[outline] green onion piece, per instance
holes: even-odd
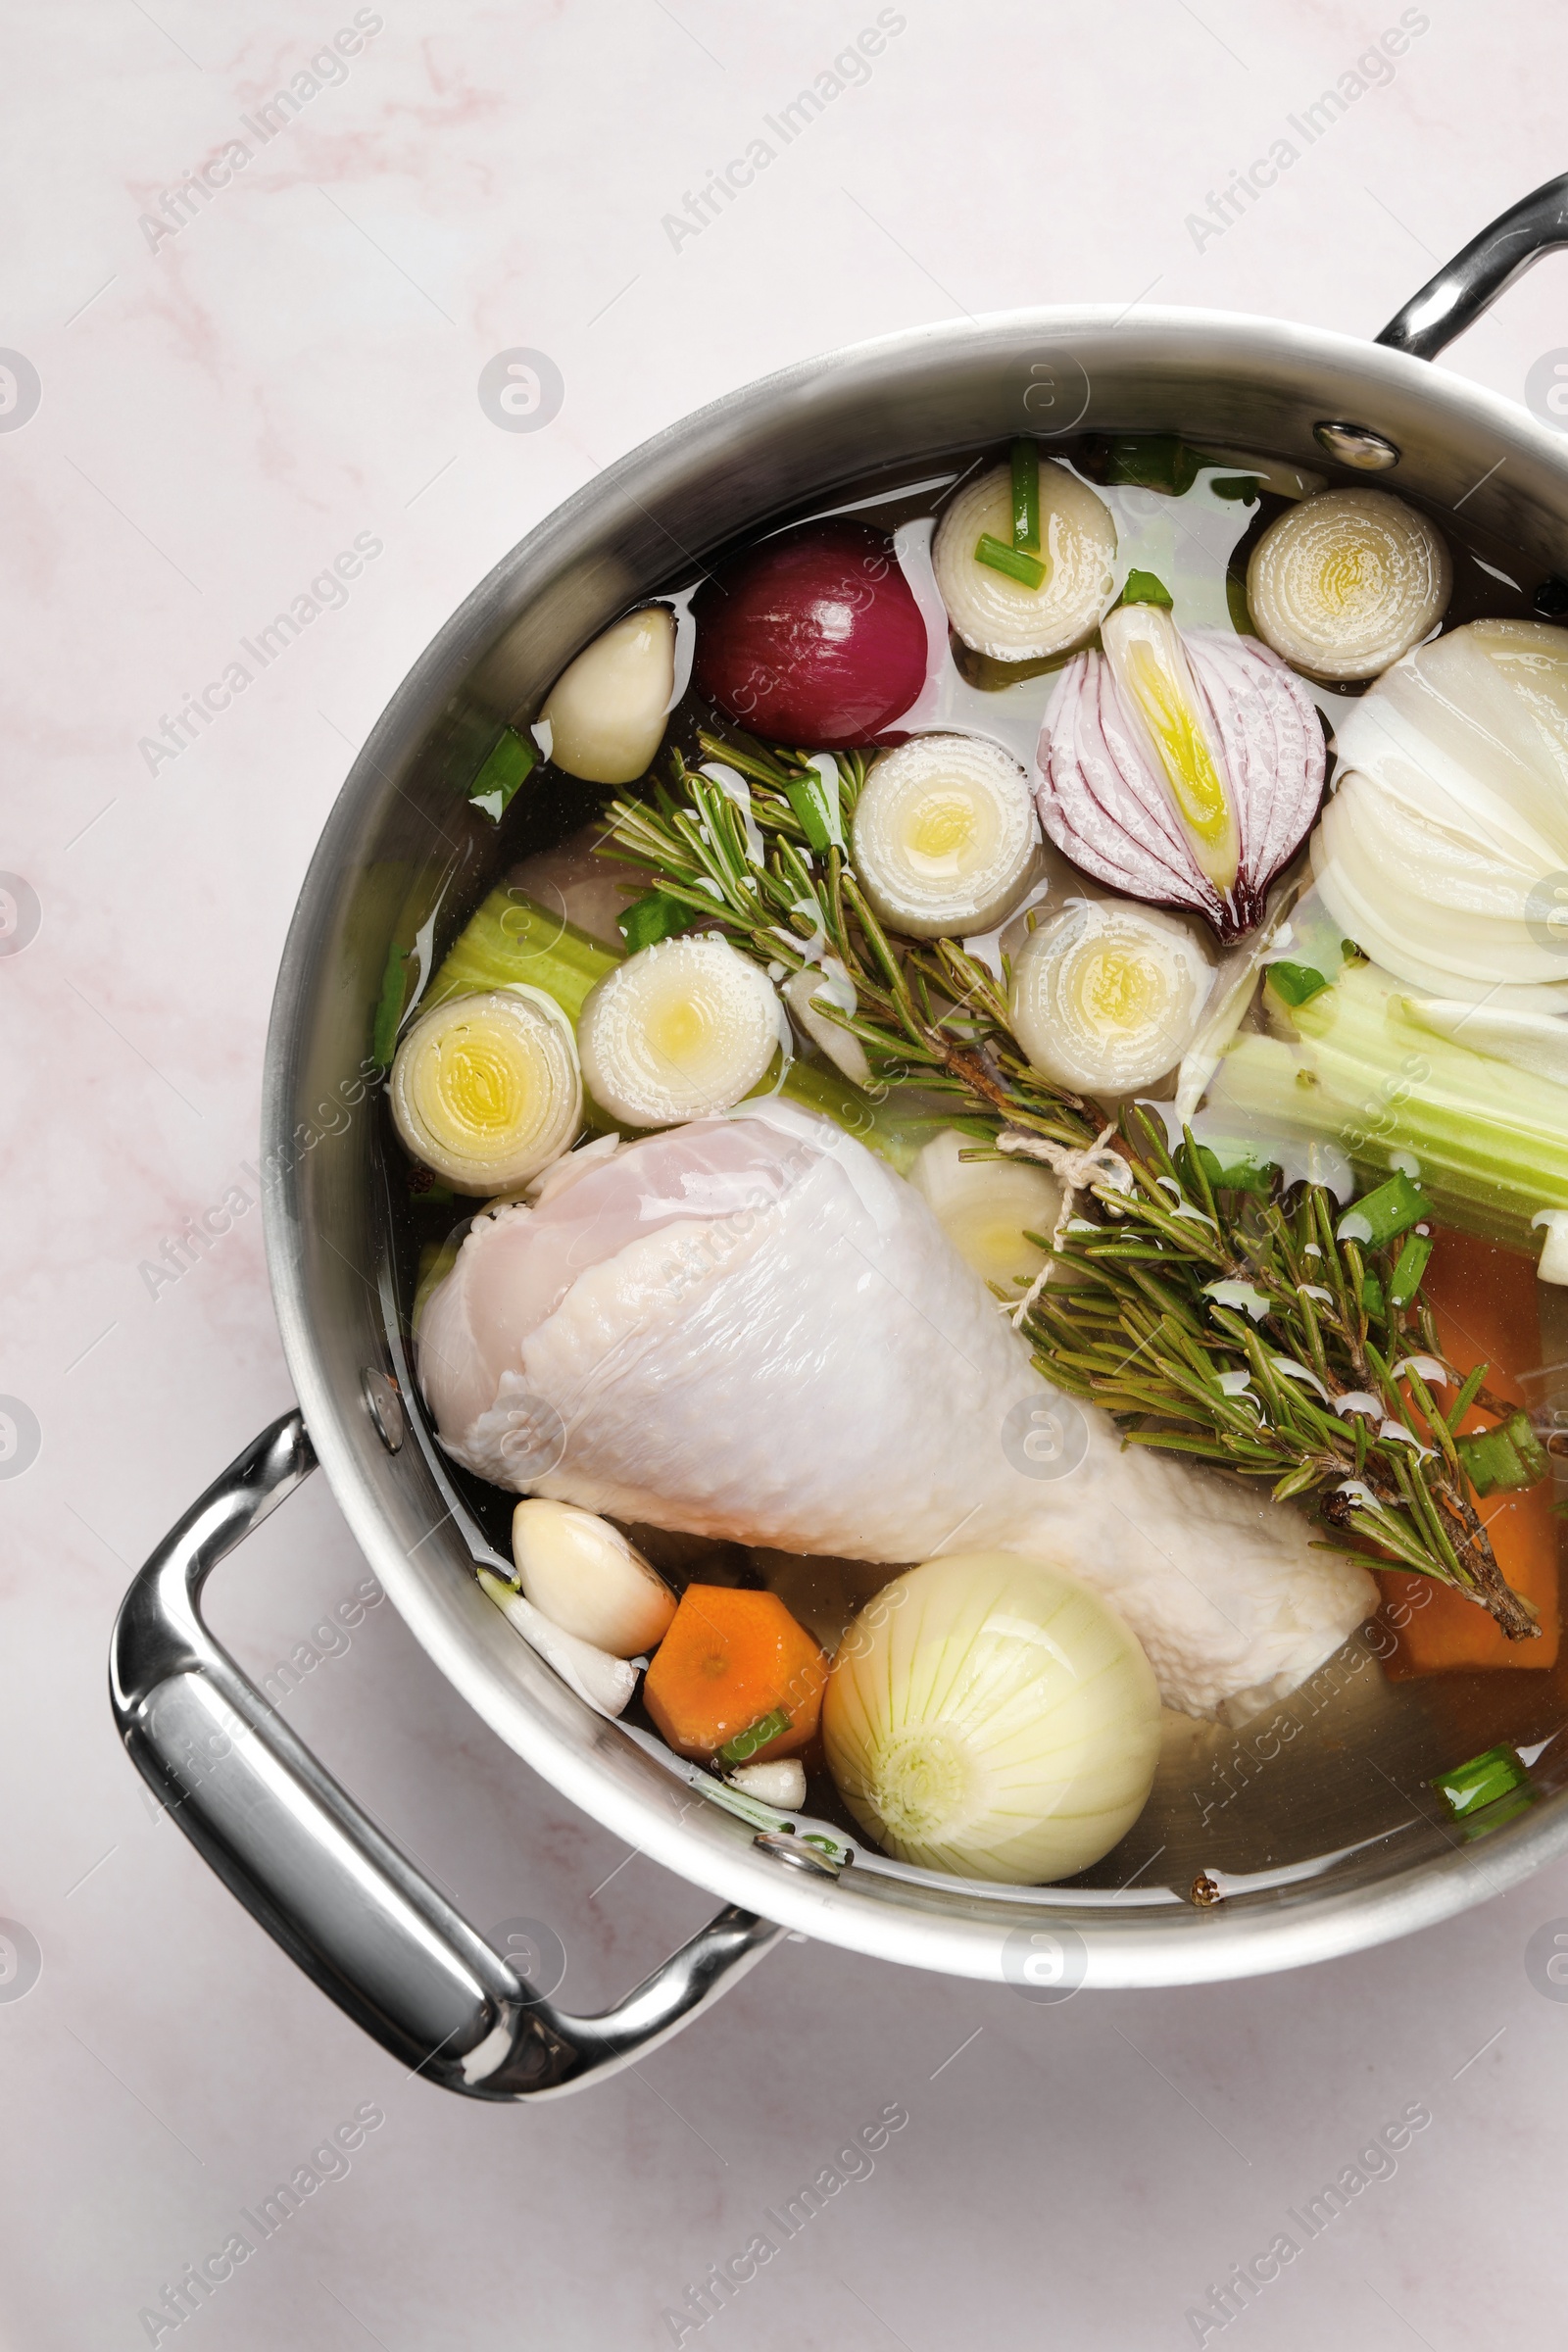
[[[500,819],[519,786],[538,763],[539,755],[533,743],[509,727],[487,758],[468,794],[469,803],[496,821]]]
[[[1392,1306],[1402,1308],[1409,1305],[1416,1297],[1434,1247],[1431,1237],[1416,1233],[1409,1236],[1403,1244],[1392,1277],[1389,1296]]]
[[[1195,452],[1177,437],[1162,435],[1124,435],[1112,440],[1103,476],[1106,483],[1135,485],[1179,496],[1191,489],[1201,466],[1213,463]]]
[[[617,925],[626,940],[628,951],[634,953],[683,932],[700,919],[695,909],[677,899],[656,890],[634,901],[617,916]]]
[[[379,1067],[388,1068],[395,1055],[397,1035],[403,1012],[405,986],[405,951],[394,942],[390,949],[374,1018],[372,1036],[372,1055]]]
[[[1037,555],[1041,553],[1040,464],[1038,445],[1032,440],[1020,439],[1011,444],[1011,465],[1012,542],[1014,549]]]
[[[724,1743],[717,1751],[717,1760],[727,1763],[743,1763],[790,1728],[791,1717],[786,1709],[776,1708]]]
[[[1326,977],[1314,967],[1281,960],[1266,967],[1265,977],[1282,1003],[1293,1007],[1307,1002],[1330,985]]]
[[[1521,1759],[1512,1745],[1500,1744],[1435,1778],[1428,1784],[1444,1798],[1454,1818],[1462,1818],[1517,1788],[1529,1786],[1529,1776]]]
[[[1382,1284],[1376,1276],[1367,1273],[1362,1279],[1361,1296],[1363,1308],[1368,1316],[1381,1321],[1386,1318],[1387,1308]]]
[[[836,837],[824,808],[825,784],[819,769],[813,769],[808,776],[789,778],[784,787],[785,794],[793,810],[804,828],[810,850],[824,855],[834,839],[842,840],[842,828]],[[1002,544],[992,540],[991,545]]]
[[[982,533],[975,550],[975,559],[1034,590],[1042,586],[1047,576],[1048,565],[1038,558],[1004,543],[991,534]]]
[[[1150,605],[1169,610],[1172,606],[1172,597],[1161,581],[1152,573],[1135,569],[1130,571],[1118,601],[1120,605]]]
[[[1337,1241],[1355,1241],[1363,1246],[1382,1247],[1430,1212],[1430,1202],[1420,1194],[1402,1169],[1387,1182],[1359,1200],[1342,1217],[1336,1230]]]
[[[1250,507],[1256,502],[1262,485],[1257,477],[1248,475],[1216,478],[1208,486],[1213,495],[1228,502],[1243,504]]]
[[[1462,1463],[1478,1496],[1522,1491],[1537,1484],[1549,1471],[1549,1460],[1526,1413],[1521,1409],[1493,1429],[1457,1438],[1455,1442]]]

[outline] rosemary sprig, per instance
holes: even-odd
[[[993,973],[952,941],[914,942],[888,936],[863,895],[842,846],[867,765],[858,752],[838,753],[836,807],[821,772],[801,754],[740,738],[700,734],[702,752],[747,778],[749,805],[744,807],[718,782],[671,753],[671,787],[658,786],[654,803],[616,799],[608,811],[612,855],[652,872],[659,894],[691,910],[691,920],[716,926],[755,957],[789,974],[835,957],[855,985],[856,1010],[846,1014],[823,1002],[818,1009],[864,1048],[879,1091],[906,1084],[954,1099],[953,1111],[984,1141],[1009,1125],[1071,1150],[1093,1143],[1097,1128],[1092,1108],[1033,1071],[1007,1027],[1006,1000]]]
[[[1277,1173],[1269,1199],[1214,1185],[1217,1165],[1191,1137],[1173,1156],[1158,1122],[1137,1105],[1123,1113],[1120,1136],[1134,1187],[1094,1186],[1092,1214],[1073,1219],[1051,1253],[1054,1276],[1029,1301],[1022,1323],[1040,1367],[1059,1388],[1109,1409],[1129,1443],[1181,1451],[1246,1476],[1270,1479],[1276,1499],[1315,1497],[1316,1513],[1333,1533],[1361,1542],[1324,1544],[1365,1560],[1371,1544],[1390,1562],[1452,1586],[1486,1608],[1512,1641],[1537,1635],[1536,1610],[1502,1579],[1453,1438],[1466,1409],[1486,1396],[1484,1365],[1463,1381],[1443,1353],[1432,1313],[1418,1298],[1375,1320],[1365,1305],[1369,1274],[1389,1299],[1397,1242],[1380,1250],[1335,1241],[1333,1196],[1310,1184],[1283,1194]],[[1443,1362],[1454,1400],[1445,1414],[1410,1353]],[[1246,1284],[1240,1304],[1215,1298],[1214,1287]]]

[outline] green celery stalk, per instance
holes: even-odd
[[[1244,1032],[1229,1048],[1210,1091],[1203,1131],[1210,1144],[1234,1131],[1247,1138],[1338,1144],[1363,1178],[1385,1176],[1394,1152],[1413,1153],[1434,1219],[1535,1256],[1542,1244],[1530,1221],[1543,1208],[1568,1208],[1568,1127],[1563,1090],[1551,1082],[1417,1027],[1404,1013],[1397,984],[1363,962],[1345,969],[1335,983],[1292,1009],[1297,1042]]]
[[[519,892],[502,886],[491,892],[458,938],[439,968],[419,1009],[426,1010],[459,996],[519,984],[531,985],[554,1000],[575,1021],[592,987],[623,958],[612,950]]]

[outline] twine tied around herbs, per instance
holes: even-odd
[[[1005,1128],[997,1136],[996,1149],[1003,1154],[1044,1162],[1063,1185],[1062,1201],[1052,1237],[1052,1250],[1058,1249],[1075,1209],[1078,1194],[1101,1184],[1125,1193],[1133,1190],[1133,1175],[1125,1160],[1110,1146],[1110,1138],[1118,1131],[1114,1121],[1104,1127],[1093,1146],[1082,1150],[1065,1147],[1020,1129]],[[1011,1316],[1012,1328],[1017,1329],[1049,1282],[1055,1260],[1050,1255]]]

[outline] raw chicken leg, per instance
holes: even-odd
[[[977,1276],[954,1251],[919,1194],[839,1129],[772,1102],[645,1139],[607,1157],[603,1144],[557,1166],[540,1204],[480,1216],[424,1313],[419,1334],[420,1378],[447,1450],[480,1476],[628,1519],[782,1549],[905,1564],[949,1551],[1000,1546],[1054,1560],[1100,1590],[1121,1610],[1148,1651],[1167,1705],[1235,1722],[1297,1687],[1376,1605],[1372,1579],[1348,1561],[1311,1550],[1303,1517],[1226,1478],[1121,1441],[1108,1416],[1055,1396]]]

